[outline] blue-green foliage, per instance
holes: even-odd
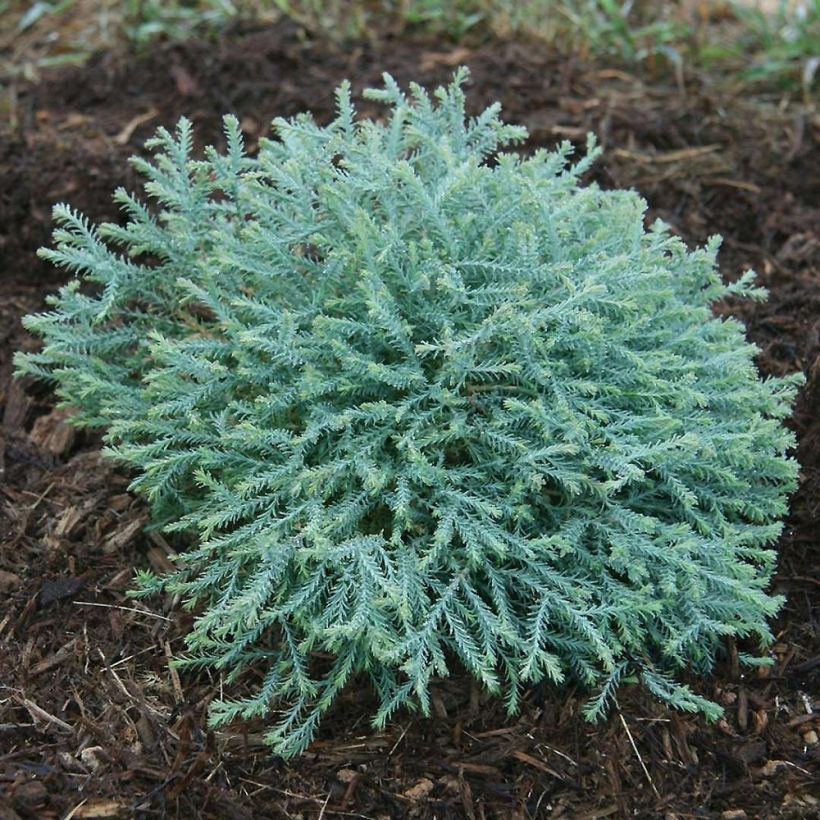
[[[692,253],[662,225],[644,229],[645,203],[634,193],[579,186],[578,177],[597,152],[570,168],[570,145],[524,158],[497,149],[525,138],[523,129],[501,124],[497,106],[467,120],[460,74],[431,98],[415,85],[409,99],[388,75],[383,90],[367,92],[389,108],[384,122],[356,121],[347,84],[338,91],[338,119],[324,128],[307,116],[275,122],[276,136],[248,158],[236,119],[226,118],[227,151],[192,160],[190,123],[157,134],[155,162],[136,161],[155,209],[119,190],[129,223],[94,228],[64,205],[57,209],[56,247],[42,256],[98,286],[91,294],[73,281],[52,299],[53,311],[27,318],[27,327],[45,338],[43,353],[18,356],[18,369],[50,378],[82,424],[106,427],[110,454],[137,470],[133,486],[151,501],[160,524],[196,536],[177,573],[161,580],[142,575],[143,594],[166,588],[200,609],[186,663],[221,669],[234,681],[250,666],[263,674],[250,698],[215,703],[212,722],[276,713],[269,740],[282,755],[298,754],[311,741],[321,716],[354,675],[367,675],[381,700],[375,722],[381,726],[400,706],[429,710],[430,678],[447,675],[456,659],[514,711],[526,685],[574,680],[601,691],[587,713],[601,715],[619,683],[640,677],[651,691],[675,706],[716,715],[720,710],[679,683],[680,670],[708,671],[725,636],[771,637],[766,623],[781,601],[767,595],[787,492],[795,486],[796,464],[784,456],[793,439],[783,426],[798,380],[759,378],[740,323],[712,318],[710,305],[730,292],[761,296],[748,281],[726,288],[715,271],[716,241]]]

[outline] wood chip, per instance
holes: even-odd
[[[519,727],[515,726],[509,726],[477,733],[472,736],[480,739],[497,736],[506,735],[519,731]]]
[[[146,555],[154,571],[161,575],[171,572],[178,567],[168,558],[166,553],[158,547],[150,547],[147,551]]]
[[[754,710],[752,714],[753,720],[753,734],[760,735],[767,727],[769,723],[768,713],[764,709]]]
[[[336,776],[339,781],[343,783],[349,783],[356,779],[359,775],[359,773],[352,769],[346,768],[342,768],[337,772]]]
[[[9,430],[23,427],[29,412],[32,402],[20,385],[18,381],[12,380],[8,387],[2,421],[5,428]]]
[[[503,777],[501,770],[494,766],[463,761],[455,761],[450,765],[463,771],[474,774],[485,775],[500,779]]]
[[[0,570],[0,593],[5,594],[11,593],[15,588],[21,584],[21,578],[15,574],[4,570]]]
[[[109,555],[123,551],[133,543],[141,533],[147,521],[145,516],[141,515],[116,531],[103,543],[103,552],[107,555]]]
[[[448,713],[442,697],[439,692],[434,690],[430,694],[430,699],[433,707],[433,711],[436,716],[444,720],[448,719]]]
[[[453,67],[464,63],[471,55],[470,49],[459,46],[448,52],[432,51],[426,52],[421,55],[419,63],[421,71],[428,71],[440,65]]]
[[[746,690],[742,687],[741,687],[738,693],[738,708],[737,713],[738,725],[741,731],[745,732],[748,728],[749,722],[748,718],[749,714],[748,698]]]
[[[90,508],[87,503],[80,506],[72,506],[67,508],[61,515],[53,532],[53,537],[59,540],[69,539],[77,532],[81,524],[85,519],[90,511]]]
[[[35,446],[55,456],[61,456],[67,453],[73,446],[77,435],[77,429],[69,423],[70,413],[60,409],[56,409],[51,412],[36,419],[28,437]]]
[[[72,639],[55,653],[47,658],[40,661],[33,666],[29,672],[30,676],[34,677],[42,674],[60,665],[73,655],[75,640]]]
[[[522,751],[514,751],[511,756],[518,760],[551,776],[560,780],[564,780],[563,776],[544,762]]]
[[[129,493],[122,493],[108,498],[108,508],[117,512],[123,512],[130,507],[134,500],[133,496]]]
[[[760,774],[764,777],[772,777],[782,768],[788,766],[788,762],[781,760],[769,760],[760,768]]]
[[[108,756],[102,746],[93,746],[85,749],[79,754],[82,761],[90,770],[95,772],[108,762]]]
[[[75,756],[66,751],[58,752],[58,759],[62,768],[66,771],[78,774],[87,774],[87,769]]]
[[[178,703],[182,703],[185,701],[185,697],[178,672],[172,663],[173,655],[170,644],[167,640],[164,644],[164,649],[168,663],[169,672]]]
[[[800,715],[790,719],[786,725],[791,728],[816,720],[820,720],[820,713],[809,713],[811,714]]]
[[[428,778],[422,778],[418,783],[409,789],[402,793],[402,796],[410,800],[421,800],[427,797],[432,791],[434,787],[434,783]]]

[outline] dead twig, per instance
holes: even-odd
[[[652,789],[656,797],[660,800],[660,794],[638,749],[632,734],[623,715],[618,706],[618,714],[621,722],[625,730],[630,743],[646,778]],[[617,700],[616,705],[617,708]]]
[[[74,601],[75,605],[97,607],[137,613],[158,619],[163,620],[170,623],[172,619],[154,612],[137,608],[93,602],[79,601]]]
[[[682,162],[688,162],[694,159],[709,155],[722,149],[721,145],[714,144],[703,146],[656,153],[641,153],[619,148],[614,150],[614,156],[632,161],[657,164],[666,164]]]
[[[512,757],[561,781],[566,782],[566,778],[542,761],[522,751],[513,751]]]
[[[128,143],[138,127],[150,121],[158,116],[160,112],[156,108],[152,108],[140,115],[134,117],[123,127],[119,133],[112,138],[115,144],[123,146]]]
[[[71,725],[45,710],[33,701],[27,698],[17,698],[20,703],[29,713],[35,721],[39,720],[48,723],[50,723],[61,729],[70,733],[74,733],[74,729]]]

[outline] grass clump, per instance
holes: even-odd
[[[808,104],[812,97],[820,64],[820,0],[780,0],[775,11],[767,13],[759,7],[738,3],[733,4],[740,26],[738,39],[728,46],[728,56],[736,58],[751,54],[752,60],[741,72],[741,79],[753,86],[777,86],[788,91],[800,91]],[[720,49],[711,48],[711,60],[723,56]]]
[[[199,612],[183,665],[224,670],[230,684],[250,668],[262,674],[250,694],[214,703],[213,723],[275,714],[268,740],[284,756],[303,751],[341,689],[357,675],[368,679],[378,695],[377,726],[403,706],[429,712],[429,684],[459,663],[515,713],[524,687],[543,681],[597,688],[587,716],[602,715],[620,682],[637,678],[671,705],[716,716],[720,709],[679,682],[684,669],[707,674],[726,635],[770,641],[768,622],[781,600],[767,595],[787,493],[795,486],[796,464],[784,455],[793,438],[783,426],[798,379],[760,379],[739,322],[712,318],[710,306],[731,292],[762,298],[749,276],[723,286],[715,270],[716,240],[692,253],[661,224],[644,229],[645,204],[636,193],[580,186],[579,177],[598,153],[569,165],[570,145],[524,158],[501,150],[524,139],[526,131],[500,122],[498,105],[468,119],[460,74],[432,96],[414,85],[408,97],[390,77],[368,96],[387,105],[385,122],[357,121],[347,84],[338,91],[338,117],[322,128],[307,115],[275,122],[276,136],[247,157],[237,121],[226,117],[227,152],[192,158],[190,124],[157,133],[154,162],[135,159],[155,208],[122,190],[116,194],[129,223],[95,228],[65,205],[57,208],[56,246],[41,254],[78,276],[25,324],[45,340],[43,352],[17,356],[18,370],[50,379],[79,423],[105,428],[109,454],[135,470],[133,487],[152,502],[156,523],[195,542],[170,577],[139,576],[143,595],[166,588]]]

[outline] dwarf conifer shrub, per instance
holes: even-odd
[[[525,137],[525,130],[500,123],[497,105],[468,120],[460,73],[431,97],[414,85],[408,98],[390,77],[366,95],[387,105],[384,122],[356,120],[347,84],[338,91],[338,117],[326,128],[306,116],[275,121],[276,136],[249,158],[234,117],[224,119],[228,150],[193,159],[190,123],[157,132],[155,161],[134,160],[154,206],[118,190],[128,223],[95,228],[65,205],[56,208],[55,248],[41,251],[54,264],[80,275],[51,300],[52,310],[26,320],[46,344],[41,353],[17,356],[18,370],[50,378],[80,424],[105,427],[110,454],[136,470],[133,486],[150,500],[159,525],[192,535],[193,546],[170,577],[140,576],[142,595],[165,587],[199,610],[184,664],[222,669],[234,681],[250,667],[258,673],[249,696],[215,703],[212,721],[276,714],[269,741],[283,756],[303,751],[338,692],[356,675],[367,676],[378,695],[377,725],[404,705],[429,710],[429,682],[459,662],[514,712],[526,685],[573,680],[597,690],[587,716],[602,715],[620,682],[638,679],[667,703],[713,716],[720,710],[679,682],[682,669],[708,672],[725,636],[771,637],[766,623],[780,602],[766,593],[776,559],[772,549],[797,471],[785,454],[793,439],[783,426],[798,379],[760,379],[740,323],[713,317],[709,306],[731,292],[761,298],[748,275],[726,287],[715,272],[716,240],[692,253],[661,224],[644,230],[645,203],[634,193],[578,185],[596,150],[571,167],[569,145],[525,158],[498,150]]]

